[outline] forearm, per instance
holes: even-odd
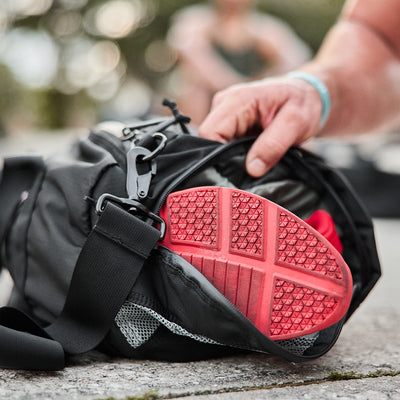
[[[321,134],[331,135],[335,134],[360,133],[380,129],[390,129],[400,124],[400,59],[393,48],[372,30],[356,21],[342,21],[330,32],[316,58],[310,63],[301,68],[316,75],[324,81],[330,91],[331,99],[331,111],[330,116]]]

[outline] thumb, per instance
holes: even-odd
[[[283,156],[290,147],[291,143],[286,145],[279,141],[277,141],[270,137],[265,136],[261,136],[255,141],[246,158],[246,169],[249,175],[256,177],[260,177],[269,171]]]
[[[264,131],[258,137],[250,149],[246,158],[246,169],[249,175],[256,177],[260,177],[270,170],[283,156],[291,146],[300,143],[307,137],[305,134],[305,125],[301,118],[294,118],[293,112],[288,113],[281,111]]]

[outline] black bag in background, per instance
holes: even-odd
[[[175,118],[140,123],[124,130],[120,138],[106,131],[97,129],[65,151],[45,161],[37,157],[5,158],[0,187],[0,239],[2,244],[1,265],[10,271],[15,284],[9,306],[0,310],[0,367],[29,369],[58,369],[64,366],[64,354],[78,354],[97,348],[112,354],[129,357],[181,361],[201,359],[244,351],[254,351],[275,354],[296,362],[319,357],[333,346],[345,322],[365,298],[381,275],[371,220],[342,176],[313,154],[293,147],[276,166],[264,176],[256,179],[248,176],[244,168],[245,156],[254,139],[244,139],[224,145],[169,128],[172,122],[179,122],[185,132],[184,117],[175,111]],[[320,208],[326,209],[333,218],[343,246],[343,257],[351,270],[353,281],[353,295],[346,318],[314,335],[274,342],[264,335],[193,266],[173,252],[157,244],[165,229],[158,214],[169,193],[186,188],[212,185],[233,187],[262,195],[304,219]]]

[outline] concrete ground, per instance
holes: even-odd
[[[230,357],[199,362],[177,363],[112,359],[95,352],[74,358],[65,370],[57,372],[36,372],[0,370],[0,399],[27,400],[66,399],[70,400],[121,399],[140,399],[144,400],[184,398],[188,400],[289,399],[400,399],[400,268],[398,268],[400,235],[400,220],[380,220],[375,221],[376,237],[383,270],[383,276],[371,294],[345,326],[337,343],[329,353],[317,360],[300,364],[292,364],[272,356],[257,354]],[[58,137],[42,135],[23,140],[29,151],[35,150],[45,153],[68,142],[71,136]],[[0,154],[20,153],[21,143],[18,139],[0,142]],[[4,273],[0,280],[0,303],[7,296],[8,278]]]

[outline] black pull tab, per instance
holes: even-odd
[[[127,154],[127,175],[126,188],[129,199],[139,200],[147,197],[152,177],[156,172],[156,163],[154,159],[149,159],[148,161],[144,161],[144,157],[149,157],[152,153],[151,151],[143,147],[132,147]]]
[[[188,122],[189,124],[191,120],[190,117],[184,115],[178,110],[177,105],[175,102],[165,98],[162,103],[162,104],[170,109],[173,114],[176,123],[180,123],[179,124],[183,132],[187,134],[189,133],[189,131],[186,125]]]
[[[162,104],[170,109],[173,115],[173,118],[164,118],[146,121],[141,121],[132,125],[125,127],[122,131],[123,136],[122,141],[131,140],[141,133],[141,130],[148,127],[154,127],[145,133],[150,136],[156,133],[162,132],[170,126],[175,124],[179,124],[183,132],[187,134],[190,133],[186,125],[191,121],[190,117],[183,115],[178,109],[176,103],[168,99],[164,99]]]

